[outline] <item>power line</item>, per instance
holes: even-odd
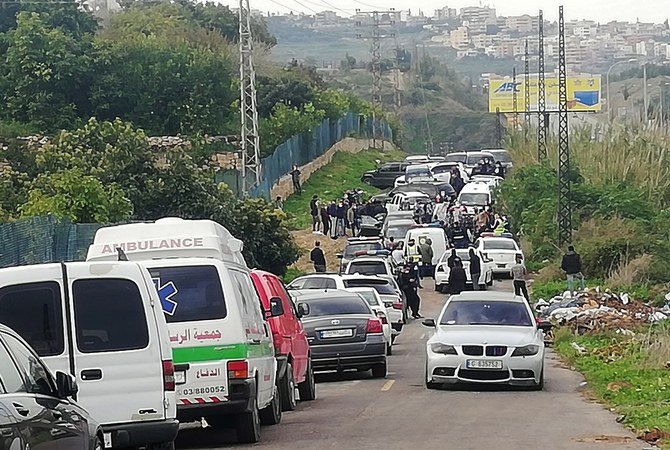
[[[289,7],[275,0],[269,0],[270,2],[279,6],[292,12],[300,14],[301,12],[292,8]]]
[[[346,11],[346,10],[337,7],[329,3],[324,0],[319,0],[319,1],[327,6],[336,10],[342,12],[347,15],[354,15],[352,12],[353,10]],[[305,2],[321,8],[323,8],[323,5],[318,4],[313,1],[309,0],[302,0]]]
[[[317,11],[300,2],[299,0],[293,0],[294,2],[307,9],[315,14],[317,14]]]

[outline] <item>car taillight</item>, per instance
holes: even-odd
[[[403,310],[403,304],[401,300],[397,300],[397,301],[393,303],[393,309]]]
[[[245,379],[249,378],[248,364],[246,360],[242,361],[229,361],[227,365],[228,371],[228,379]]]
[[[381,311],[377,313],[377,316],[380,320],[382,324],[386,324],[388,323],[387,320],[386,315],[382,312]]]
[[[381,333],[383,332],[382,323],[379,319],[368,319],[367,325],[366,332],[374,334]]]
[[[164,391],[175,391],[175,373],[173,361],[167,360],[162,362],[163,378],[164,387]]]

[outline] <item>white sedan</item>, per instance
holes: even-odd
[[[388,356],[392,354],[391,346],[392,348],[392,330],[388,319],[385,305],[377,291],[373,288],[348,288],[345,290],[357,293],[364,298],[378,318],[381,320],[383,332],[387,345],[387,349],[386,352]]]
[[[486,260],[492,264],[493,275],[503,276],[509,277],[511,268],[515,263],[517,255],[521,255],[523,260],[523,252],[513,238],[485,233],[473,244],[481,253]]]
[[[449,249],[443,254],[435,268],[435,290],[442,292],[446,292],[448,287],[448,281],[450,273],[450,269],[448,265],[448,259],[452,253],[452,249]],[[493,275],[492,264],[486,260],[478,249],[475,249],[476,254],[479,255],[481,271],[478,283],[484,289],[493,284]],[[466,274],[466,285],[472,285],[471,274],[469,269],[470,261],[469,249],[455,249],[456,255],[461,261]]]
[[[538,327],[530,307],[524,298],[511,293],[491,292],[465,292],[449,298],[437,319],[425,319],[423,324],[435,330],[426,343],[425,385],[431,390],[445,384],[470,383],[503,384],[529,387],[541,391],[544,383],[544,331]]]

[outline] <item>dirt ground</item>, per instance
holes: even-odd
[[[327,264],[327,271],[337,272],[339,265],[339,259],[337,259],[336,254],[342,251],[346,242],[346,237],[342,237],[338,239],[332,239],[321,234],[313,234],[310,227],[310,229],[294,231],[292,233],[297,244],[306,251],[303,255],[293,266],[304,272],[310,273],[313,272],[313,265],[309,260],[309,252],[314,246],[314,242],[317,240],[321,242],[321,247],[324,252]]]

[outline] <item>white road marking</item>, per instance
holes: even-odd
[[[420,338],[422,341],[425,337],[426,336],[425,333],[423,334],[421,334]]]
[[[395,382],[395,380],[388,380],[383,386],[381,389],[382,393],[383,392],[389,391]]]

